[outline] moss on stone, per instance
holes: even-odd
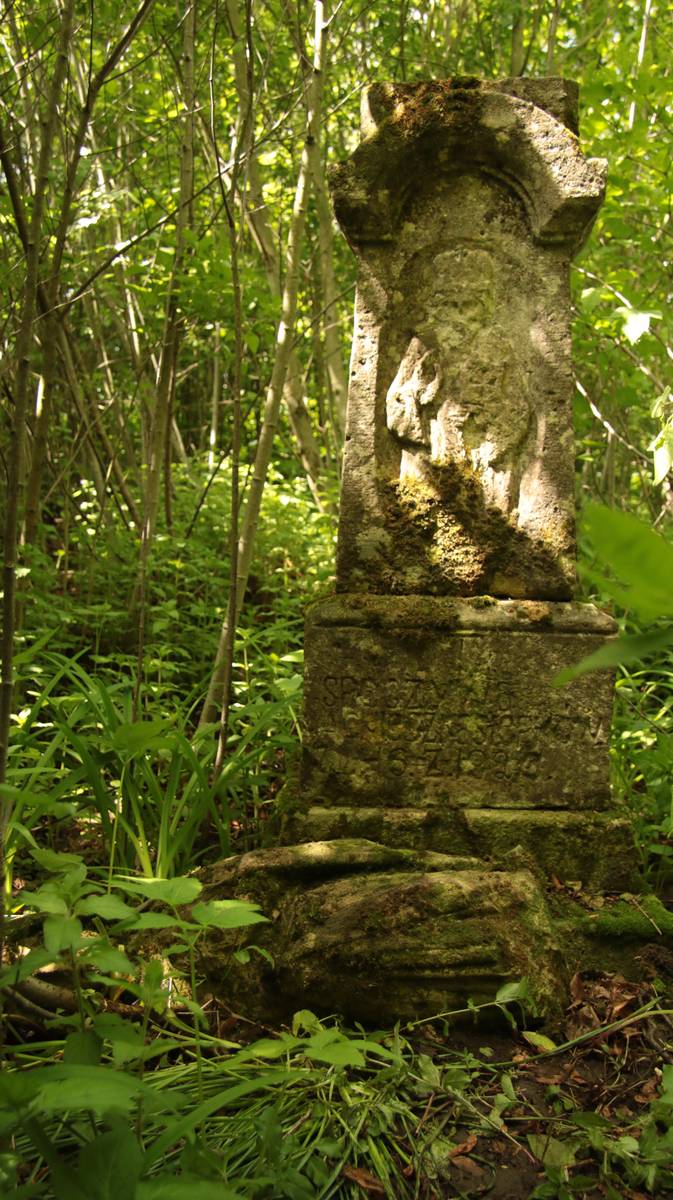
[[[622,899],[613,904],[609,904],[595,914],[587,915],[580,919],[579,926],[593,937],[611,939],[621,938],[651,941],[659,938],[668,943],[673,939],[673,913],[666,909],[660,900],[652,894]]]
[[[562,977],[542,894],[528,870],[491,872],[478,862],[429,852],[399,851],[356,838],[249,853],[226,861],[202,872],[205,899],[243,897],[259,902],[271,923],[240,931],[209,931],[198,953],[211,990],[234,1006],[265,1020],[287,1020],[295,1008],[306,1006],[372,1022],[395,1021],[492,1000],[502,983],[527,975],[543,1013],[554,1015],[562,990]],[[243,975],[232,966],[232,949],[250,942],[270,952],[274,965],[254,957]]]
[[[461,596],[486,594],[515,597],[535,596],[558,600],[571,599],[575,572],[570,557],[572,549],[572,525],[560,540],[558,528],[548,542],[531,537],[507,519],[500,509],[484,502],[483,482],[469,463],[453,460],[437,465],[427,464],[427,477],[392,481],[381,479],[379,489],[384,526],[394,545],[394,554],[388,555],[391,566],[383,581],[392,593],[406,590]],[[407,568],[422,575],[415,587],[399,586]],[[378,571],[385,577],[385,568],[378,563]]]

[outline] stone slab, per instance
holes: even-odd
[[[307,617],[305,645],[305,707],[301,789],[305,806],[435,810],[444,822],[457,808],[601,810],[610,807],[609,742],[614,683],[610,672],[589,675],[559,689],[552,684],[557,673],[597,649],[615,625],[589,605],[415,597],[411,598],[344,596],[313,606]]]
[[[617,808],[600,813],[572,812],[554,810],[466,809],[441,812],[435,809],[349,807],[344,806],[297,808],[287,814],[283,827],[283,839],[290,843],[356,837],[368,838],[392,846],[402,845],[419,850],[430,848],[439,854],[477,855],[502,865],[511,861],[519,850],[548,877],[581,882],[583,889],[590,892],[620,892],[638,889],[641,883],[631,821]]]

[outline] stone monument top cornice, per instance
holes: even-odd
[[[422,168],[425,178],[461,171],[485,172],[501,180],[522,200],[536,241],[567,244],[570,255],[576,253],[586,238],[604,197],[607,165],[604,159],[584,158],[577,138],[577,85],[559,78],[518,78],[484,82],[471,76],[417,83],[378,83],[365,88],[362,98],[362,141],[348,161],[332,168],[331,181],[336,218],[353,246],[390,240],[405,217]]]

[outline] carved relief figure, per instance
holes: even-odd
[[[417,254],[404,273],[402,295],[413,295],[417,320],[386,398],[387,427],[403,447],[399,478],[422,477],[427,463],[437,466],[456,460],[467,462],[480,476],[486,501],[507,513],[517,506],[521,464],[521,452],[530,430],[532,409],[521,350],[506,334],[499,319],[507,267],[481,246],[462,241],[434,255]],[[512,312],[504,314],[511,330]]]

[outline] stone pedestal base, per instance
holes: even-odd
[[[633,880],[635,863],[630,826],[612,806],[609,784],[609,744],[613,683],[610,673],[592,674],[559,689],[553,682],[558,672],[595,650],[614,630],[614,621],[590,605],[553,602],[343,595],[315,605],[308,615],[305,644],[305,720],[299,806],[286,818],[285,842],[364,836],[385,844],[488,857],[503,864],[512,849],[521,844],[545,871],[598,890],[624,890]]]
[[[532,873],[525,869],[494,871],[474,859],[391,848],[352,838],[254,852],[225,860],[202,871],[203,900],[244,897],[257,901],[272,920],[245,931],[210,930],[199,944],[199,968],[212,990],[234,1008],[264,1021],[290,1021],[295,1010],[308,1007],[319,1013],[335,1013],[376,1025],[450,1012],[466,1013],[470,1004],[491,1004],[503,984],[526,977],[538,1012],[552,1022],[559,1015],[564,989],[564,972],[544,898]],[[254,953],[243,971],[237,971],[231,956],[242,939],[268,951],[266,959]]]

